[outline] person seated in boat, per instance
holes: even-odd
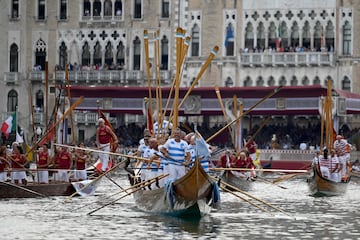
[[[312,166],[318,166],[319,164],[321,153],[321,151],[320,150],[316,150],[315,153],[315,155],[313,159],[311,167]]]
[[[256,155],[257,145],[252,136],[253,135],[248,135],[244,141],[245,142],[244,146],[246,147],[247,152],[249,152],[249,155],[253,161],[254,160],[256,159]]]
[[[241,151],[236,158],[231,164],[231,167],[234,168],[240,168],[244,170],[232,170],[231,172],[235,175],[242,178],[249,179],[250,179],[251,175],[251,172],[245,170],[246,167],[247,169],[248,163],[249,165],[248,160],[245,151]]]
[[[169,176],[168,179],[171,180],[175,180],[185,175],[186,171],[185,167],[185,163],[190,161],[190,153],[191,152],[187,151],[188,145],[185,141],[181,139],[181,130],[178,128],[173,131],[173,137],[168,139],[165,143],[161,149],[162,154],[168,159],[169,164],[168,168],[169,172]]]
[[[7,147],[5,146],[1,146],[0,149],[0,182],[5,182],[7,178],[7,174],[5,170],[6,169],[10,166],[9,165],[7,158]]]
[[[12,182],[18,185],[20,180],[22,182],[21,183],[25,185],[27,184],[26,175],[26,170],[24,166],[27,162],[27,158],[26,157],[23,153],[23,151],[19,144],[15,141],[12,145],[12,154],[8,157],[10,157],[12,170],[11,175]]]
[[[37,181],[40,183],[45,184],[49,182],[49,173],[48,168],[50,164],[50,158],[48,148],[46,144],[45,144],[37,151],[36,151],[38,159],[37,164],[37,170],[38,168],[37,175]]]
[[[232,154],[230,149],[228,149],[224,152],[226,153],[222,156],[221,157],[219,162],[218,160],[216,167],[229,168],[231,167],[231,163],[235,160],[235,156]]]
[[[88,155],[85,150],[86,149],[76,149],[75,152],[75,169],[74,176],[75,180],[81,181],[87,179],[86,164],[87,163]],[[80,143],[79,146],[81,148],[85,148],[85,147],[84,143]]]
[[[58,171],[56,175],[57,179],[56,180],[63,182],[69,182],[70,178],[70,169],[71,169],[73,164],[72,157],[67,147],[62,147],[58,157],[59,157],[58,162],[59,160],[58,164],[57,169],[58,167]]]
[[[160,152],[158,146],[158,140],[155,138],[150,138],[149,141],[149,149],[150,147],[149,158],[150,160],[147,168],[149,172],[148,173],[148,179],[152,179],[158,176],[163,173],[163,168],[161,163]],[[160,181],[158,181],[150,185],[150,189],[152,189],[156,186],[159,188],[163,186],[163,182],[162,180],[160,185]]]
[[[341,175],[340,170],[341,172],[341,165],[335,149],[331,149],[330,154],[330,160],[329,169],[330,175],[329,179],[336,182],[340,182],[341,180]]]

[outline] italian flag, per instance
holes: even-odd
[[[5,136],[7,140],[11,131],[16,131],[16,113],[14,113],[14,114],[10,116],[2,123],[1,131]]]

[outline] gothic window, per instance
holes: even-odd
[[[347,91],[351,91],[351,82],[350,80],[346,75],[342,81],[342,89]]]
[[[14,42],[10,47],[10,72],[18,72],[18,47]]]
[[[85,42],[83,47],[82,50],[82,62],[81,64],[85,66],[89,66],[90,64],[90,48],[87,42]]]
[[[257,47],[263,49],[265,48],[265,28],[263,23],[261,22],[260,22],[257,28]]]
[[[244,83],[244,87],[252,86],[253,82],[252,84],[252,80],[248,75],[245,79]]]
[[[252,50],[254,46],[254,31],[253,27],[251,23],[248,23],[245,29],[245,48],[250,49]]]
[[[260,76],[259,76],[256,82],[256,86],[264,86],[264,81],[262,77]]]
[[[93,63],[94,65],[98,65],[98,66],[102,65],[102,56],[100,43],[97,41],[94,47],[93,59]]]
[[[113,57],[112,46],[111,42],[108,42],[105,48],[105,63],[109,66],[113,64]]]
[[[320,51],[322,46],[321,41],[322,36],[323,32],[322,33],[323,29],[319,21],[317,22],[316,23],[316,24],[314,28],[314,48],[318,51]]]
[[[84,12],[83,14],[84,16],[88,16],[89,18],[90,14],[91,5],[89,0],[84,0],[83,4],[83,8]]]
[[[59,12],[60,16],[60,20],[66,20],[67,18],[67,0],[60,0],[60,7]]]
[[[112,4],[111,0],[105,0],[104,3],[104,16],[108,16],[106,17],[112,16]]]
[[[308,48],[308,50],[311,46],[311,38],[309,22],[306,21],[303,28],[302,43],[303,47]]]
[[[288,38],[289,39],[288,33],[287,26],[285,22],[282,22],[280,26],[279,25],[278,34],[278,38],[279,40],[277,41],[280,41],[279,44],[280,47],[285,48],[289,46]]]
[[[164,18],[169,18],[170,8],[169,0],[162,0],[161,11],[161,17]]]
[[[169,49],[169,42],[166,36],[165,35],[161,41],[161,62],[160,69],[163,70],[168,70],[168,61],[169,57],[168,53]]]
[[[141,43],[139,37],[136,37],[134,41],[133,42],[134,49],[133,60],[133,69],[136,70],[140,70],[141,56]]]
[[[41,67],[41,70],[45,70],[46,54],[46,46],[45,42],[41,39],[39,39],[36,44],[35,57],[35,65]]]
[[[334,87],[334,83],[333,79],[329,76],[325,79],[325,82],[326,86],[329,80],[330,80],[333,87]]]
[[[351,37],[352,39],[351,31],[351,27],[348,21],[346,21],[345,25],[343,27],[343,54],[346,55],[350,55],[351,53]]]
[[[120,17],[122,16],[122,11],[123,13],[122,8],[123,10],[122,6],[122,2],[121,0],[117,0],[115,1],[115,5],[114,12],[115,10],[114,14],[115,16]]]
[[[68,61],[67,48],[64,42],[62,42],[59,48],[59,65],[61,69],[65,69],[66,65]]]
[[[318,76],[316,76],[313,81],[313,85],[320,85],[321,84],[320,79]]]
[[[233,80],[229,77],[228,76],[225,82],[225,86],[228,87],[233,87],[234,85],[234,84]]]
[[[306,86],[310,84],[308,83],[310,83],[308,78],[306,75],[302,80],[302,85]]]
[[[38,18],[36,19],[41,20],[45,20],[45,0],[38,0],[38,16],[37,14]]]
[[[8,94],[7,111],[10,112],[14,112],[18,109],[16,109],[18,105],[18,94],[15,90],[11,90],[11,92],[10,90]]]
[[[12,0],[11,3],[12,1],[11,10],[11,17],[12,19],[16,19],[19,18],[19,0]]]
[[[324,39],[326,45],[325,46],[330,52],[334,51],[335,41],[335,32],[333,24],[331,21],[329,21],[326,27],[325,36],[325,41]]]
[[[270,48],[274,48],[272,49],[276,48],[276,37],[277,39],[276,27],[274,23],[275,22],[271,22],[269,27],[268,34],[268,47]]]
[[[42,90],[38,90],[36,93],[36,97],[35,104],[37,105],[35,105],[38,109],[43,110],[44,108],[44,95]]]
[[[93,16],[96,17],[100,17],[102,8],[101,3],[101,1],[99,0],[94,0],[93,5]]]
[[[299,27],[297,23],[298,22],[294,22],[292,27],[291,30],[291,45],[292,47],[296,47],[299,46]]]
[[[120,66],[124,66],[125,62],[125,48],[122,42],[120,42],[117,47],[117,55],[116,53],[117,64]]]
[[[233,56],[234,54],[234,33],[233,28],[231,22],[227,27],[226,31],[225,44],[226,52],[226,56]]]
[[[284,76],[281,76],[280,80],[279,81],[279,85],[282,86],[286,86],[286,80]]]
[[[142,0],[134,0],[134,18],[136,19],[140,19],[142,16]]]
[[[298,84],[298,82],[296,76],[293,76],[290,82],[290,85],[293,86],[297,86]]]
[[[275,81],[273,76],[270,76],[268,82],[268,86],[274,86],[275,85]]]
[[[191,44],[191,56],[199,56],[200,52],[199,45],[200,41],[199,36],[200,38],[200,30],[197,24],[196,23],[192,29],[192,33],[191,38],[192,39]]]

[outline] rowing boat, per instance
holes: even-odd
[[[250,190],[252,185],[252,181],[250,179],[243,176],[241,176],[237,175],[235,171],[229,170],[225,170],[222,174],[220,178],[221,178],[221,180],[228,184],[237,188],[244,191],[248,191]],[[230,190],[232,190],[231,188]]]
[[[157,214],[178,217],[186,217],[197,218],[207,214],[210,212],[212,207],[217,207],[220,199],[218,187],[216,182],[211,181],[209,175],[205,172],[200,163],[196,161],[193,167],[182,177],[172,182],[168,181],[163,187],[152,190],[148,190],[140,189],[134,193],[134,197],[136,205],[140,210]]]
[[[348,183],[350,182],[350,178],[345,182],[335,182],[326,178],[323,177],[320,172],[318,168],[314,166],[313,169],[313,173],[311,177],[312,178],[307,179],[309,185],[310,193],[311,195],[316,197],[327,196],[337,196],[345,194],[347,189]]]

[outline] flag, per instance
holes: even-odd
[[[225,44],[224,42],[225,47],[227,47],[229,42],[229,41],[233,41],[234,40],[234,36],[233,32],[232,27],[230,24],[227,28],[227,30],[225,40]]]
[[[196,131],[195,146],[196,144],[196,155],[199,156],[204,156],[205,158],[210,156],[211,154],[209,149],[209,145],[208,145],[200,134],[200,133]]]
[[[17,130],[16,132],[16,142],[20,143],[24,143],[24,139],[23,138],[18,132]]]
[[[281,47],[280,46],[282,35],[282,28],[280,25],[278,28],[278,35],[276,39],[276,47],[277,49]]]
[[[2,123],[1,131],[5,136],[7,140],[9,138],[9,134],[14,130],[15,132],[16,128],[16,113],[14,113],[14,114],[10,116]]]

